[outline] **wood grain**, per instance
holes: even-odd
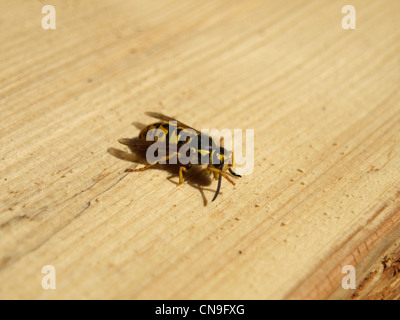
[[[170,1],[52,1],[57,13],[56,30],[42,30],[41,23],[43,2],[1,1],[0,36],[2,47],[0,54],[0,298],[27,299],[111,298],[154,299],[398,299],[400,295],[399,279],[400,193],[400,1],[351,1],[357,12],[357,29],[344,31],[341,26],[343,3],[336,1]],[[156,111],[173,116],[197,128],[255,129],[255,165],[253,173],[242,178],[234,188],[226,182],[216,202],[210,202],[216,187],[215,181],[201,190],[188,183],[176,188],[177,177],[163,167],[140,173],[124,173],[135,164],[115,157],[106,150],[112,148],[128,151],[116,139],[136,136],[140,130],[132,123],[148,124],[153,120],[144,115],[144,111]],[[343,265],[355,265],[357,289],[344,290],[341,285]],[[44,290],[41,286],[43,265],[53,265],[56,270],[56,290]]]

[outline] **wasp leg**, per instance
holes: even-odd
[[[152,163],[154,164],[149,164],[144,167],[138,169],[134,169],[130,168],[126,169],[125,172],[138,172],[143,171],[148,169],[152,166],[156,164],[157,163]]]
[[[187,171],[186,167],[182,166],[180,166],[179,171],[179,184],[177,185],[181,185],[183,182],[183,171]]]
[[[220,174],[226,179],[233,185],[235,185],[235,182],[230,179],[227,175],[226,173],[221,170],[213,168],[209,168],[211,167],[207,168],[208,170],[213,172],[217,174]]]

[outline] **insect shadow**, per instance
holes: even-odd
[[[200,166],[194,166],[185,173],[185,183],[196,189],[198,189],[202,197],[204,206],[207,206],[208,201],[203,191],[209,191],[215,194],[215,190],[207,187],[211,185],[212,181],[211,176],[205,174],[204,169]],[[146,152],[140,152],[137,150],[133,150],[130,148],[130,153],[112,147],[107,149],[110,154],[119,159],[131,162],[133,162],[137,165],[147,165],[148,163],[146,160]],[[179,164],[156,164],[147,170],[162,170],[171,174],[167,179],[178,186],[178,182],[174,181],[175,178],[179,177]],[[135,123],[133,124],[137,126],[141,124]],[[131,173],[134,174],[139,174],[137,173]]]

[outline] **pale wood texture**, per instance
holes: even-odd
[[[398,269],[400,222],[400,1],[351,1],[357,11],[357,30],[342,30],[341,1],[108,1],[52,1],[57,13],[56,30],[42,30],[41,25],[43,1],[1,1],[0,6],[0,98],[1,108],[0,131],[0,298],[163,298],[167,299],[218,298],[289,298],[399,298]],[[152,119],[144,115],[144,111],[158,111],[175,117],[198,128],[255,128],[255,168],[253,174],[243,177],[234,188],[226,182],[217,201],[210,202],[216,187],[215,181],[202,192],[187,184],[177,188],[169,171],[156,169],[137,174],[124,172],[132,163],[114,157],[106,150],[111,147],[127,151],[116,139],[136,136],[139,131],[132,122],[151,123]],[[357,290],[343,290],[342,285],[342,265],[356,265]],[[56,269],[56,290],[44,290],[41,285],[43,265],[53,265]]]

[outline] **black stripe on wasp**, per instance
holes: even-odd
[[[222,138],[219,145],[215,142],[213,138],[175,119],[159,113],[151,112],[146,112],[145,114],[161,121],[149,125],[142,129],[138,137],[133,139],[125,138],[117,140],[122,144],[126,145],[133,151],[146,152],[146,160],[147,164],[143,167],[138,169],[126,169],[126,172],[138,172],[146,170],[159,163],[174,164],[179,164],[179,185],[183,184],[183,172],[191,169],[193,165],[199,165],[208,164],[204,172],[209,175],[212,173],[214,177],[218,182],[217,189],[212,200],[213,202],[217,197],[221,188],[222,177],[229,181],[233,186],[235,183],[230,177],[238,178],[241,177],[232,170],[234,157],[233,151],[229,151],[224,148]],[[149,157],[150,148],[157,149],[157,157]]]

